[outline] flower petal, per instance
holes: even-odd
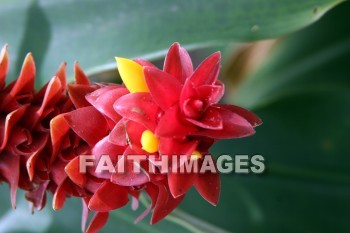
[[[121,119],[120,115],[113,109],[113,105],[115,101],[119,99],[120,97],[125,95],[130,92],[125,88],[117,87],[111,90],[105,89],[107,90],[103,92],[99,92],[99,95],[95,95],[93,94],[97,92],[93,92],[86,96],[87,101],[92,105],[100,112],[111,119],[116,123],[117,122]],[[98,90],[101,90],[105,88],[102,88]]]
[[[99,140],[107,135],[109,129],[106,121],[104,117],[93,107],[85,107],[73,111],[68,113],[64,116],[72,130],[77,134],[91,146],[95,145]]]
[[[144,126],[134,121],[131,121],[127,119],[124,118],[118,122],[110,133],[109,136],[109,142],[113,143],[113,144],[121,146],[125,146],[129,145],[132,147],[142,148],[141,139],[142,134],[146,129]]]
[[[8,72],[9,64],[9,58],[7,50],[7,45],[6,45],[1,49],[0,56],[0,91],[5,85],[5,79]]]
[[[15,148],[14,149],[15,154],[23,155],[27,156],[31,156],[36,153],[40,153],[43,150],[49,139],[49,135],[44,133],[42,134],[30,135],[31,138],[25,142],[26,144],[23,143],[17,144]],[[14,142],[19,139],[16,139],[16,136],[11,136],[12,139],[12,137],[14,138]],[[13,132],[15,130],[14,128]],[[28,133],[30,132],[25,132]],[[32,137],[35,136],[34,138]]]
[[[156,127],[155,135],[161,137],[179,137],[186,136],[192,133],[197,131],[197,127],[195,127],[191,124],[186,123],[188,124],[187,125],[180,120],[178,106],[174,106],[170,108],[169,108],[159,120],[157,128]]]
[[[30,191],[26,193],[25,198],[33,204],[34,208],[35,208],[39,211],[43,209],[45,207],[46,203],[46,192],[49,182],[50,181],[47,181],[39,185],[33,190]]]
[[[207,84],[211,85],[212,84],[216,82],[219,73],[221,56],[220,52],[216,52],[204,60],[197,68],[189,79],[196,87]]]
[[[100,231],[107,222],[109,215],[109,213],[107,212],[96,212],[96,213],[92,219],[88,227],[87,228],[86,233],[96,233]]]
[[[184,83],[186,79],[187,78],[191,76],[193,72],[193,67],[191,59],[189,55],[185,49],[180,47],[179,43],[175,43],[169,48],[164,64],[164,72],[168,73],[169,74],[176,79],[181,83]]]
[[[189,172],[191,173],[168,172],[168,181],[170,192],[174,198],[178,198],[180,196],[185,194],[192,186],[194,182],[196,175],[196,174]]]
[[[142,213],[141,214],[135,221],[135,223],[137,223],[146,217],[151,211],[154,207],[156,205],[159,192],[158,189],[157,185],[153,184],[154,183],[149,183],[145,188],[145,190],[149,196],[151,200],[151,203],[147,209]]]
[[[63,94],[65,94],[66,87],[67,83],[66,74],[66,69],[67,63],[65,62],[61,64],[57,72],[56,72],[55,76],[59,78],[61,85]]]
[[[194,185],[197,190],[201,195],[206,200],[213,205],[216,206],[218,202],[220,194],[220,177],[218,171],[215,173],[210,172],[212,171],[207,171],[204,173],[198,173],[194,181]],[[214,160],[212,156],[210,155],[205,155],[207,156],[211,156],[211,159]],[[212,163],[215,164],[215,162]]]
[[[31,181],[33,181],[35,173],[36,163],[36,162],[39,157],[41,153],[41,149],[40,151],[38,151],[34,153],[30,156],[26,162],[26,166],[30,182]]]
[[[1,118],[0,126],[0,142],[2,142],[0,145],[0,152],[4,149],[10,136],[10,133],[14,125],[18,122],[25,112],[28,106],[27,105],[23,105],[14,111],[8,114],[3,122]],[[5,125],[1,125],[2,123]]]
[[[180,82],[171,76],[164,72],[156,68],[149,67],[145,67],[144,70],[145,78],[149,89],[154,101],[165,111],[179,101],[179,97],[181,92],[182,86]]]
[[[158,195],[154,210],[151,220],[151,224],[155,224],[161,220],[173,211],[181,202],[185,196],[185,195],[180,196],[177,198],[173,198],[171,194],[169,193],[167,185],[160,182],[158,182],[157,185],[159,189],[158,194]]]
[[[90,86],[79,84],[68,84],[67,88],[69,93],[69,97],[70,99],[73,103],[76,108],[81,108],[85,107],[90,106],[90,103],[86,100],[85,96],[90,93],[97,89],[91,86]]]
[[[246,109],[242,108],[238,106],[232,105],[219,104],[214,106],[219,107],[230,111],[239,115],[245,119],[254,127],[258,126],[262,124],[262,120],[256,115],[250,111]]]
[[[59,185],[54,194],[53,199],[52,205],[54,210],[59,210],[63,208],[66,198],[66,194],[65,190],[67,186],[67,184],[68,183],[64,182],[63,183]]]
[[[142,59],[136,58],[138,59],[134,59],[134,61],[143,67],[156,67],[155,65],[150,62],[147,61]]]
[[[197,92],[199,97],[199,99],[206,100],[207,107],[208,106],[218,103],[221,98],[223,97],[224,93],[224,86],[222,82],[219,81],[218,80],[216,85],[204,85],[197,88]]]
[[[64,116],[66,114],[60,114],[53,118],[50,122],[50,132],[52,148],[52,155],[51,162],[53,162],[57,155],[58,155],[62,140],[63,140],[65,135],[68,133],[70,128]]]
[[[162,137],[160,140],[159,149],[159,153],[162,155],[170,156],[174,155],[178,156],[183,155],[189,155],[194,151],[198,144],[198,141],[193,140],[189,141],[186,141],[182,142],[175,139],[171,137],[171,138]]]
[[[154,102],[149,92],[140,92],[138,93],[134,93],[128,94],[119,98],[114,104],[114,108],[117,112],[117,113],[126,118],[141,124],[150,130],[154,131],[156,124],[156,119],[158,115],[159,111],[158,106]]]
[[[122,58],[117,58],[116,56],[116,60],[120,76],[128,90],[132,93],[139,92],[147,92],[149,91],[146,83],[143,71],[143,67],[134,61],[128,59]]]
[[[208,129],[217,130],[221,130],[223,127],[223,120],[222,120],[220,112],[216,109],[214,108],[210,108],[208,109],[207,109],[203,116],[199,119],[197,120],[189,118],[186,118],[186,120],[197,126],[201,128]]]
[[[76,184],[81,187],[84,187],[87,181],[87,179],[86,175],[80,172],[80,158],[81,157],[77,156],[66,165],[64,170],[70,179],[71,180]]]
[[[121,119],[115,126],[112,130],[109,135],[108,141],[116,145],[122,146],[126,146],[128,144],[127,125],[127,124],[129,120],[125,119]]]
[[[10,95],[15,96],[21,96],[32,95],[34,90],[34,83],[36,71],[34,60],[31,53],[29,53],[26,57],[23,64],[20,75],[19,76],[10,92]]]
[[[78,84],[89,86],[90,86],[90,82],[88,78],[83,71],[80,66],[78,62],[75,62],[74,65],[74,75],[75,83]]]
[[[60,100],[62,92],[63,87],[61,82],[59,78],[55,76],[50,81],[47,86],[44,97],[43,98],[42,103],[39,109],[38,110],[36,115],[40,116],[43,114],[44,110],[55,105]]]
[[[239,115],[223,108],[220,107],[215,109],[220,113],[222,119],[223,125],[221,130],[211,130],[207,129],[203,130],[193,133],[193,135],[204,136],[220,139],[231,138],[238,138],[253,135],[255,132],[252,126],[246,119]]]
[[[92,153],[95,157],[95,162],[96,162],[95,166],[91,167],[90,168],[90,173],[99,178],[106,179],[110,179],[110,178],[112,174],[107,170],[102,171],[100,172],[96,172],[97,164],[101,159],[101,156],[106,155],[107,155],[111,162],[115,165],[118,161],[118,156],[122,155],[124,152],[125,147],[120,146],[113,144],[108,140],[109,136],[106,136],[97,143],[96,144],[92,149]]]
[[[184,105],[186,100],[191,99],[199,99],[199,96],[197,92],[197,87],[195,87],[191,80],[187,79],[182,89],[180,96],[179,103],[182,109]]]
[[[104,181],[97,191],[96,192],[92,197],[89,202],[89,209],[94,210],[100,212],[104,212],[117,209],[122,207],[128,203],[129,201],[127,188],[121,186],[116,184],[114,184],[109,181]]]
[[[132,160],[132,159],[128,157],[131,156],[140,154],[138,153],[129,147],[125,150],[123,157],[119,160],[115,170],[116,170],[116,173],[112,174],[111,178],[111,182],[118,184],[122,186],[136,186],[143,185],[149,182],[150,181],[150,177],[148,173],[142,166],[142,165],[135,160]],[[135,173],[134,168],[138,167],[140,168],[140,172],[136,172]],[[118,166],[124,166],[124,171],[120,170]]]
[[[6,179],[9,184],[10,188],[10,192],[12,207],[14,210],[16,207],[16,196],[18,185],[20,174],[20,156],[10,154],[3,153],[0,157],[0,175]]]

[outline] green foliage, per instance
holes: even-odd
[[[77,59],[87,70],[102,71],[111,69],[114,55],[129,57],[144,56],[149,58],[162,56],[166,48],[175,40],[192,49],[212,45],[225,44],[230,41],[248,41],[289,35],[279,43],[260,68],[251,73],[232,102],[251,109],[263,119],[264,123],[254,137],[220,142],[213,150],[213,154],[261,154],[266,157],[267,171],[261,176],[223,175],[221,200],[217,208],[210,206],[195,192],[189,193],[181,207],[184,212],[179,212],[155,226],[150,226],[146,219],[134,226],[133,221],[137,215],[127,207],[113,213],[108,224],[102,232],[258,232],[345,232],[349,229],[350,203],[349,143],[350,117],[350,32],[348,27],[350,6],[349,1],[337,7],[313,25],[295,33],[291,33],[315,21],[324,13],[341,1],[313,0],[294,1],[284,0],[261,0],[211,1],[181,0],[174,2],[161,0],[139,1],[48,1],[4,1],[0,2],[0,44],[9,42],[11,58],[16,60],[17,66],[12,66],[11,77],[15,78],[21,60],[27,51],[33,51],[39,70],[40,83],[46,82],[54,73],[60,62],[66,60],[70,65]],[[46,211],[35,215],[47,216],[48,226],[41,232],[78,232],[80,228],[80,201],[69,200],[64,209],[58,212],[51,211],[48,204]],[[19,218],[23,211],[17,211],[18,227],[11,232],[28,232],[28,222],[41,221],[31,217],[27,219]],[[0,191],[2,203],[10,201],[3,186]],[[1,205],[3,217],[9,214],[4,212],[9,206]]]
[[[83,67],[89,70],[99,70],[114,67],[114,56],[134,57],[145,56],[151,57],[163,55],[165,50],[176,40],[189,47],[194,48],[233,41],[249,41],[256,40],[284,35],[308,25],[316,20],[341,0],[270,0],[266,1],[256,0],[237,0],[233,1],[221,0],[212,1],[208,0],[181,0],[173,1],[155,0],[141,1],[135,0],[121,1],[105,0],[101,1],[85,0],[70,0],[64,1],[50,0],[40,1],[24,0],[10,1],[6,0],[0,3],[0,27],[1,33],[0,44],[9,43],[11,59],[16,59],[17,67],[12,66],[10,77],[16,79],[22,60],[27,52],[33,52],[37,65],[39,77],[37,85],[41,85],[53,76],[60,63],[67,61],[70,67],[75,60],[79,61]],[[113,64],[106,67],[105,64]]]

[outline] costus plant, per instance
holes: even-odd
[[[203,198],[214,206],[218,204],[220,193],[220,178],[216,168],[203,173],[187,172],[178,173],[184,165],[184,161],[172,158],[182,155],[188,161],[196,161],[199,165],[216,159],[210,152],[211,145],[222,139],[246,137],[255,134],[254,128],[263,122],[250,111],[237,106],[218,103],[224,94],[224,84],[218,80],[221,56],[219,51],[206,58],[195,70],[188,52],[176,42],[169,48],[162,70],[145,60],[137,59],[133,60],[117,57],[116,62],[123,84],[91,82],[76,62],[75,67],[75,82],[67,84],[65,69],[66,65],[62,64],[58,71],[48,83],[37,92],[34,90],[35,70],[34,60],[31,54],[27,54],[19,78],[10,84],[5,84],[9,63],[7,45],[2,49],[0,57],[0,180],[10,185],[12,204],[15,208],[17,187],[25,190],[27,199],[33,207],[39,210],[45,206],[47,193],[53,193],[53,208],[57,210],[62,208],[67,197],[77,197],[82,199],[83,207],[83,232],[98,232],[107,221],[109,212],[127,205],[130,199],[136,205],[142,195],[149,196],[150,204],[136,221],[140,221],[152,211],[151,223],[155,224],[172,212],[182,201],[189,189],[193,186]],[[97,172],[95,164],[82,172],[80,157],[90,155],[98,161],[103,155],[109,155],[117,172]],[[167,158],[169,169],[163,170],[158,164],[163,158]],[[146,160],[136,162],[127,158],[145,154]],[[94,216],[86,228],[85,226],[92,211]],[[150,163],[155,168],[152,172],[148,170]],[[135,164],[141,172],[133,171]],[[123,163],[123,172],[117,171]]]

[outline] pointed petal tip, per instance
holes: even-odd
[[[85,232],[86,233],[96,233],[100,231],[104,226],[107,222],[109,216],[109,212],[96,212],[91,221]]]
[[[262,125],[263,123],[262,119],[258,117],[257,118],[255,124],[254,123],[253,127],[257,127]]]
[[[132,60],[120,57],[115,57],[117,65],[117,66],[120,76],[128,90],[132,93],[137,92],[149,92],[148,86],[147,86],[144,75],[142,66],[136,62]]]
[[[122,186],[117,185],[108,181],[105,181],[97,190],[91,198],[88,204],[88,208],[95,211],[100,212],[107,212],[113,210],[118,209],[126,205],[129,201],[128,192],[126,188]]]
[[[0,53],[0,90],[4,87],[5,83],[5,79],[8,72],[9,66],[9,57],[7,49],[7,44],[5,44],[1,50]]]
[[[67,67],[67,62],[65,61],[63,61],[59,67],[60,70],[61,68],[64,69]]]
[[[8,55],[8,44],[5,44],[2,48],[0,54],[0,63],[5,56],[7,57]]]
[[[217,51],[212,54],[219,57],[221,57],[221,51]]]
[[[121,64],[125,62],[132,61],[128,59],[123,57],[115,57],[115,58],[117,65]]]
[[[77,62],[76,60],[74,63],[74,75],[75,83],[78,84],[86,85],[90,85],[90,82],[88,78],[79,64],[78,60]]]
[[[31,71],[35,76],[36,70],[35,61],[33,56],[32,53],[28,53],[25,58],[23,63],[22,70],[23,72],[23,69],[27,66],[29,66],[31,70]]]
[[[181,47],[179,42],[175,42],[170,46],[169,50],[174,49],[180,49],[180,47]]]
[[[28,53],[27,54],[25,58],[25,61],[29,61],[32,62],[33,61],[34,62],[33,54],[30,52]]]
[[[221,53],[222,52],[219,51],[215,52],[209,56],[208,56],[207,60],[209,58],[216,62],[216,63],[220,63],[221,61]]]

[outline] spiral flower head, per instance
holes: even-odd
[[[198,161],[200,165],[208,161],[215,161],[209,150],[212,144],[221,139],[242,137],[254,134],[254,127],[261,125],[261,120],[251,112],[237,106],[218,104],[224,92],[224,85],[217,80],[220,67],[220,53],[215,53],[203,61],[194,71],[190,57],[186,50],[175,43],[169,50],[165,60],[164,69],[160,70],[147,61],[116,58],[118,69],[124,85],[109,84],[104,85],[84,97],[90,106],[83,106],[65,116],[71,129],[88,143],[96,160],[106,154],[112,157],[113,164],[126,163],[126,171],[122,173],[96,173],[95,169],[90,169],[87,176],[92,176],[102,180],[95,192],[91,191],[91,197],[86,200],[86,207],[97,212],[96,216],[121,207],[127,204],[130,196],[137,200],[142,190],[150,197],[151,205],[136,221],[140,220],[153,209],[151,222],[155,223],[161,220],[180,204],[189,189],[194,186],[207,201],[214,205],[218,202],[220,191],[220,180],[216,167],[211,171],[197,173],[190,171],[180,174],[176,169],[165,172],[158,170],[152,173],[147,169],[152,162],[151,155],[160,160],[163,156],[170,157],[184,154],[188,160]],[[128,158],[136,155],[145,155],[150,159],[137,163],[141,170],[138,174],[134,172]],[[106,216],[92,220],[90,227],[102,226]],[[75,160],[68,164],[69,169],[78,170],[78,164]],[[81,179],[75,179],[76,172],[68,172],[69,177],[78,184]],[[179,161],[175,161],[180,169],[183,164]],[[122,155],[122,159],[118,160],[116,155]]]
[[[35,73],[35,63],[31,54],[26,55],[21,72],[17,80],[7,85],[5,83],[9,65],[7,46],[2,49],[0,55],[0,182],[7,182],[10,186],[12,203],[14,207],[17,187],[27,191],[26,198],[39,210],[45,206],[47,190],[53,194],[53,208],[57,210],[62,208],[67,197],[78,197],[82,199],[83,207],[83,232],[91,211],[96,212],[86,229],[87,232],[96,232],[104,226],[111,211],[127,205],[131,199],[135,208],[141,193],[145,193],[151,201],[150,206],[136,219],[137,223],[153,210],[151,223],[157,223],[174,210],[182,201],[189,189],[193,186],[203,198],[213,205],[217,205],[220,194],[220,178],[210,148],[219,139],[244,137],[254,134],[254,128],[262,123],[258,117],[249,111],[237,106],[218,103],[224,94],[224,84],[218,80],[221,55],[217,52],[208,57],[194,70],[191,59],[186,50],[176,43],[170,47],[165,60],[163,70],[144,60],[136,59],[116,58],[119,72],[124,84],[98,83],[92,84],[76,62],[74,69],[75,83],[66,84],[66,63],[62,64],[52,79],[37,92],[34,89]],[[88,167],[82,172],[81,161],[89,155],[96,161],[100,161],[104,155],[108,155],[115,172],[99,171],[98,163]],[[184,169],[187,163],[195,163],[201,166],[212,164],[211,169],[200,172]],[[145,155],[145,160],[132,160],[140,155]],[[135,171],[135,165],[139,171]]]

